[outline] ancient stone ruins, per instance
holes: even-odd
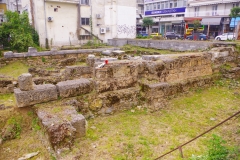
[[[202,52],[161,55],[144,55],[136,57],[130,56],[121,51],[114,51],[114,49],[105,50],[92,50],[91,52],[79,53],[58,54],[54,51],[48,55],[44,55],[46,62],[40,61],[34,62],[28,56],[32,54],[25,54],[30,67],[28,73],[23,74],[18,78],[18,82],[9,80],[1,81],[0,85],[1,91],[14,92],[18,107],[28,107],[47,102],[53,101],[40,107],[36,107],[36,112],[43,125],[47,130],[49,139],[52,145],[55,150],[70,146],[74,138],[84,136],[86,131],[86,119],[96,116],[101,116],[111,114],[140,105],[145,107],[151,111],[156,111],[166,106],[168,98],[178,94],[187,92],[191,89],[201,87],[207,87],[212,85],[213,81],[223,76],[230,78],[239,78],[240,69],[237,65],[239,60],[234,44],[216,44],[207,50]],[[37,67],[40,63],[46,66],[56,65],[56,69],[52,71]],[[14,61],[19,56],[12,53],[6,53],[6,57],[8,61]],[[87,65],[67,66],[75,63],[77,61],[86,62]],[[229,70],[224,70],[223,65],[230,64],[234,67]],[[59,112],[52,112],[53,108],[57,108]],[[103,54],[113,56],[100,57]],[[35,51],[34,56],[39,56]],[[57,103],[61,99],[61,104]]]

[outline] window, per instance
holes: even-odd
[[[233,3],[233,9],[235,7],[239,7],[239,3]]]
[[[199,7],[195,7],[195,17],[199,16]]]
[[[90,35],[80,35],[80,39],[83,40],[90,40]]]
[[[169,2],[167,0],[165,3],[165,8],[169,8],[169,4],[168,6]]]
[[[177,0],[174,0],[174,8],[178,7],[177,6]]]
[[[81,18],[81,25],[89,25],[89,18]]]
[[[212,8],[212,16],[217,15],[217,5],[213,5]]]
[[[157,3],[153,3],[153,10],[156,10],[157,8]]]
[[[149,5],[146,5],[146,11],[150,10],[149,9]]]
[[[170,1],[170,7],[168,8],[173,8],[173,3],[174,2]]]
[[[161,9],[160,6],[160,2],[157,3],[157,8],[160,9]]]
[[[161,2],[161,9],[164,9],[164,2]]]
[[[89,5],[89,0],[81,0],[81,4],[88,5]]]

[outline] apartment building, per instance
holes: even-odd
[[[53,0],[22,0],[23,5],[25,9],[29,12],[29,17],[33,25],[36,29],[39,34],[40,40],[40,45],[45,46],[47,41],[50,46],[75,45],[87,43],[92,36],[96,39],[99,39],[103,42],[107,42],[108,39],[115,38],[136,38],[136,1],[122,0]]]
[[[178,33],[183,34],[184,28],[184,21],[185,11],[187,3],[187,0],[145,0],[144,7],[144,16],[147,17],[151,17],[153,18],[155,23],[152,27],[152,32],[158,32],[164,35],[167,32],[171,32],[173,31]]]
[[[233,7],[239,6],[239,0],[189,0],[187,6],[185,14],[186,19],[190,19],[199,18],[201,21],[202,26],[203,24],[204,32],[207,34],[213,37],[215,37],[223,33],[229,32],[233,32],[234,28],[235,27],[233,22],[234,20],[229,17],[230,12]]]
[[[0,0],[0,25],[4,20],[4,14],[7,10],[7,5],[6,0]]]
[[[136,13],[137,11],[136,20],[136,28],[137,30],[136,31],[138,35],[140,32],[146,31],[146,28],[142,26],[143,22],[142,24],[142,20],[144,16],[144,0],[136,0],[136,5],[137,9]]]

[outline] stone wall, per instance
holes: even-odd
[[[181,40],[147,40],[129,39],[109,39],[108,42],[108,44],[112,46],[119,47],[123,46],[127,44],[135,46],[143,47],[148,48],[162,49],[178,51],[186,51],[201,50],[205,50],[214,46],[220,46],[225,45],[223,46],[231,45],[236,46],[236,44],[235,43],[225,42],[217,42],[201,41],[197,42],[193,41]]]
[[[13,53],[12,51],[6,52],[4,54],[4,58],[19,58],[30,57],[47,56],[57,56],[73,54],[85,54],[96,53],[100,53],[105,50],[107,49],[110,50],[116,50],[119,48],[112,48],[94,49],[87,49],[69,50],[58,50],[54,49],[50,51],[37,52],[37,50],[36,49],[32,49],[30,46],[27,53]]]

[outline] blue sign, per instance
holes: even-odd
[[[176,13],[185,12],[186,7],[181,7],[183,8],[174,8],[161,10],[147,11],[145,11],[145,16],[150,15],[154,15],[165,14]]]

